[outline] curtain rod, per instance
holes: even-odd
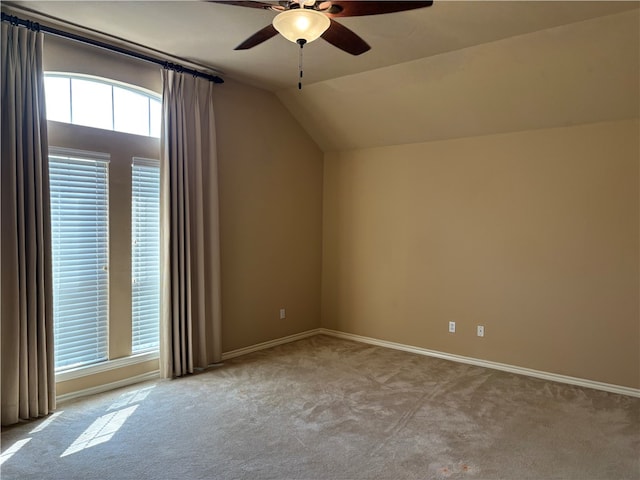
[[[32,30],[39,31],[50,34],[73,40],[108,50],[159,65],[164,68],[206,79],[215,83],[224,83],[223,79],[217,76],[198,71],[184,66],[166,61],[160,59],[103,42],[85,37],[27,20],[2,12],[1,19],[14,25],[20,25]]]

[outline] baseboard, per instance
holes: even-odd
[[[584,379],[541,371],[505,364],[452,354],[412,346],[333,330],[321,328],[318,333],[344,339],[418,354],[478,366],[542,379],[557,382],[589,388],[640,398],[640,389],[637,389]]]
[[[492,369],[573,385],[640,398],[640,389],[633,388],[541,371],[495,362],[417,347],[324,328],[318,328],[223,353],[222,360],[227,360],[251,353],[322,334],[348,340],[442,359]],[[88,395],[99,393],[145,381],[159,378],[159,370],[106,384],[57,396],[57,402],[62,402]]]
[[[150,380],[159,379],[159,370],[146,373],[121,380],[81,390],[75,391],[57,396],[56,399],[57,403],[62,403],[77,398],[104,392],[123,387]]]
[[[323,329],[317,328],[319,329],[314,329],[265,342],[238,349],[227,352],[223,352],[222,357],[223,361],[247,354],[281,345],[310,337],[322,333]]]

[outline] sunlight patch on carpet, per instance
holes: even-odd
[[[128,408],[107,414],[95,420],[65,451],[61,456],[62,457],[76,453],[83,450],[109,441],[113,436],[124,424],[130,415],[137,409],[139,405],[135,405]]]
[[[33,434],[39,432],[43,430],[49,425],[59,416],[64,412],[62,411],[58,411],[60,412],[56,412],[51,415],[45,420],[41,422],[38,426],[28,433]]]
[[[142,402],[149,394],[154,387],[155,389],[155,385],[135,390],[121,395],[107,410],[108,411],[120,409],[127,405],[130,405],[135,403]]]
[[[26,439],[20,440],[15,443],[0,455],[0,465],[1,465],[8,460],[26,444],[32,439],[27,437]]]

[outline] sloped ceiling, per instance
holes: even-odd
[[[606,121],[639,117],[640,103],[640,31],[638,10],[634,10],[540,31],[313,84],[300,91],[291,89],[279,92],[278,96],[321,147],[325,151],[383,146]]]
[[[324,151],[407,143],[638,116],[638,50],[640,1],[436,1],[432,7],[394,14],[340,19],[341,23],[357,32],[372,46],[372,50],[355,58],[319,40],[305,47],[305,84],[302,91],[296,90],[298,58],[297,46],[278,36],[248,51],[232,50],[237,44],[272,21],[274,12],[197,1],[26,1],[2,2],[3,10],[7,7],[54,26],[77,27],[80,32],[145,51],[151,49],[254,86],[274,92]]]

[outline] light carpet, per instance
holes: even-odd
[[[320,335],[230,360],[222,366],[178,380],[152,382],[61,404],[55,414],[40,420],[11,427],[2,431],[2,479],[347,479],[640,479],[640,399],[481,368]]]

